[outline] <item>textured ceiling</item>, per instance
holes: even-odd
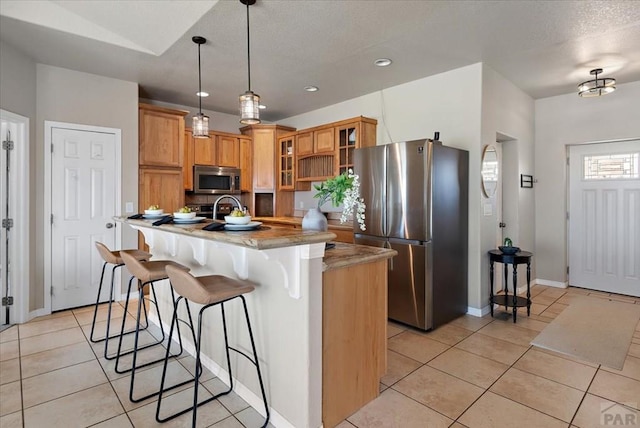
[[[267,106],[261,117],[275,121],[399,84],[482,61],[536,99],[576,91],[577,84],[590,78],[589,69],[603,67],[605,76],[615,77],[619,84],[640,80],[640,1],[500,1],[260,0],[251,8],[252,88]],[[195,34],[209,39],[202,49],[202,87],[212,95],[203,100],[203,108],[237,114],[237,96],[247,89],[246,56],[246,9],[238,0],[200,1],[0,1],[0,39],[42,63],[140,83],[140,97],[193,106],[197,106],[197,46],[190,41]],[[393,59],[391,67],[373,67],[373,61],[381,56]],[[321,89],[313,94],[302,91],[305,85],[316,85]]]

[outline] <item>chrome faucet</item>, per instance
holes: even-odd
[[[223,199],[228,198],[233,200],[236,204],[239,210],[242,211],[242,205],[239,199],[231,195],[229,195],[225,194],[225,195],[220,196],[214,203],[212,211],[213,211],[213,217],[214,221],[217,217],[217,215],[218,203]]]

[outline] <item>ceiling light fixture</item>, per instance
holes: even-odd
[[[319,90],[319,88],[315,86],[311,85],[309,85],[304,87],[304,90],[308,92],[315,92]]]
[[[202,91],[200,91],[195,94],[199,97],[208,97],[210,94],[208,92]]]
[[[593,97],[605,95],[616,90],[615,82],[616,83],[615,79],[611,78],[598,78],[598,75],[604,71],[600,68],[590,70],[590,75],[595,75],[595,79],[584,82],[577,86],[579,90],[578,95],[581,97]]]
[[[266,109],[267,107],[266,105],[260,104],[259,107],[259,109]]]
[[[245,124],[259,124],[261,121],[259,117],[260,96],[251,91],[251,75],[250,52],[250,41],[249,6],[255,4],[256,0],[239,0],[242,4],[246,5],[247,23],[247,47],[248,69],[248,90],[239,97],[241,118],[240,119],[240,123]]]
[[[387,58],[379,58],[374,61],[374,65],[378,66],[379,67],[384,67],[389,66],[392,62],[392,60]]]
[[[204,96],[201,87],[201,61],[200,52],[202,44],[206,43],[206,38],[199,36],[192,37],[192,41],[198,45],[198,85],[199,113],[193,116],[192,125],[192,135],[196,138],[209,138],[209,117],[202,113],[202,97]]]

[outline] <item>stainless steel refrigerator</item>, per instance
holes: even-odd
[[[390,319],[426,330],[432,329],[466,313],[468,304],[467,278],[468,242],[468,152],[443,145],[437,140],[416,140],[354,150],[354,172],[360,176],[361,194],[366,204],[364,233],[354,222],[355,243],[396,249],[399,255],[390,260],[388,267],[388,315]]]

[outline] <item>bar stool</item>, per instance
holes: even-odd
[[[244,294],[254,290],[254,285],[251,281],[239,280],[219,275],[214,275],[195,277],[188,272],[176,268],[172,266],[167,266],[166,270],[172,286],[179,295],[175,302],[174,313],[169,334],[169,341],[171,341],[174,327],[178,321],[177,311],[180,300],[184,300],[190,320],[191,316],[189,305],[189,301],[198,304],[203,305],[198,314],[198,326],[197,339],[194,344],[196,348],[196,366],[194,380],[194,389],[193,406],[164,418],[160,417],[163,387],[165,382],[169,352],[166,353],[155,419],[159,422],[165,422],[193,410],[192,419],[192,426],[196,427],[196,416],[198,407],[232,391],[233,387],[233,378],[229,351],[233,350],[248,359],[256,368],[266,413],[266,418],[263,428],[268,425],[270,415],[250,321]],[[199,379],[202,371],[200,358],[203,314],[205,310],[219,304],[221,308],[226,354],[230,384],[229,389],[213,396],[199,403],[197,397]],[[229,346],[224,303],[236,298],[240,298],[242,302],[253,353],[253,358],[236,348]]]
[[[165,335],[157,299],[153,282],[168,279],[165,267],[171,267],[179,271],[187,272],[189,268],[172,261],[166,260],[151,261],[142,263],[133,256],[123,251],[121,257],[132,276],[129,282],[125,311],[127,312],[132,282],[135,277],[138,281],[138,300],[134,341],[134,346],[132,350],[122,353],[122,334],[120,337],[116,359],[115,372],[120,373],[131,372],[131,376],[129,396],[130,401],[137,403],[158,394],[158,391],[139,398],[133,397],[136,370],[167,359],[167,356],[136,366],[138,351],[164,343]],[[148,283],[153,297],[152,303],[156,306],[162,338],[156,342],[139,347],[138,344],[139,338],[141,311],[144,299],[144,287]],[[120,370],[119,365],[120,357],[133,353],[132,365],[130,369]],[[180,332],[178,331],[179,353],[170,356],[176,357],[182,354],[183,350]],[[166,389],[169,390],[190,382],[190,380]],[[172,287],[170,287],[173,302],[175,302],[175,294]],[[171,338],[167,345],[167,353],[170,353]],[[124,332],[125,324],[124,319],[120,330]],[[192,328],[192,335],[196,336]]]
[[[120,250],[109,250],[107,246],[100,242],[96,241],[95,245],[100,255],[104,259],[101,275],[91,327],[90,338],[90,342],[95,343],[105,341],[104,357],[109,360],[115,358],[115,356],[108,356],[108,340],[117,337],[120,333],[109,336],[110,329],[112,306],[115,288],[114,282],[115,270],[125,265],[120,255]],[[100,339],[94,338],[95,327],[105,271],[107,264],[114,265],[111,271],[111,281],[106,324],[106,332],[105,337]],[[139,261],[148,261],[152,256],[150,253],[135,249],[130,250],[121,250],[129,254]],[[123,333],[126,334],[133,333],[133,330]],[[123,315],[126,317],[126,313]]]

